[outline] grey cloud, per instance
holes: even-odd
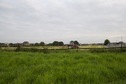
[[[103,40],[107,38],[111,38],[119,36],[124,36],[125,38],[126,29],[125,31],[126,23],[126,15],[125,17],[126,11],[126,1],[124,0],[95,0],[52,0],[12,0],[14,1],[6,0],[1,0],[0,3],[0,39],[1,37],[3,42],[10,41],[18,41],[29,40],[33,42],[41,40],[47,41],[58,40],[62,40],[66,42],[68,42],[73,39],[79,40],[82,42],[103,42]],[[21,37],[20,39],[18,38]]]

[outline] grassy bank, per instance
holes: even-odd
[[[46,53],[46,54],[42,52],[16,52],[10,51],[12,52],[6,51],[0,51],[0,84],[125,84],[126,82],[126,53],[124,52],[120,53],[112,52],[93,53],[88,51],[70,52],[56,52]]]

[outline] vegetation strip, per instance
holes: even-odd
[[[115,52],[105,52],[99,53],[97,52],[93,53],[89,51],[81,51],[77,52],[73,50],[72,52],[68,52],[64,51],[54,52],[46,54],[42,52],[17,52],[11,51],[13,52],[5,51],[0,51],[1,55],[0,53],[0,84],[51,84],[49,83],[54,84],[125,84],[126,82],[126,56],[126,52],[119,52],[121,53]]]

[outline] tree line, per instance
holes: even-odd
[[[62,46],[66,45],[66,43],[65,45],[63,41],[54,41],[51,43],[46,44],[46,43],[42,41],[39,43],[38,42],[34,43],[30,43],[27,41],[22,42],[24,43],[10,43],[8,44],[4,43],[0,43],[0,47],[9,47],[7,46],[12,47],[17,47],[18,45],[25,46]],[[79,46],[80,44],[77,40],[73,41],[72,39],[69,43],[70,44],[74,44]],[[106,45],[106,46],[110,43],[109,39],[107,39],[104,41],[104,45]]]
[[[31,43],[27,41],[22,42],[24,43],[7,43],[9,44],[4,43],[0,43],[0,47],[17,47],[18,45],[23,46],[27,46],[25,47],[30,46],[62,46],[67,45],[62,41],[54,41],[51,43],[46,44],[45,42],[41,41],[40,43],[36,42],[37,43]],[[74,40],[76,41],[70,41],[70,44],[72,42],[76,45],[80,45],[78,41]]]

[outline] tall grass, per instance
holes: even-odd
[[[16,52],[0,51],[0,84],[125,84],[126,82],[126,55],[125,57],[126,53],[125,52],[121,53],[109,52],[96,53],[92,53],[88,51],[83,51],[75,52],[71,51],[67,52],[55,52],[46,54],[42,52]]]

